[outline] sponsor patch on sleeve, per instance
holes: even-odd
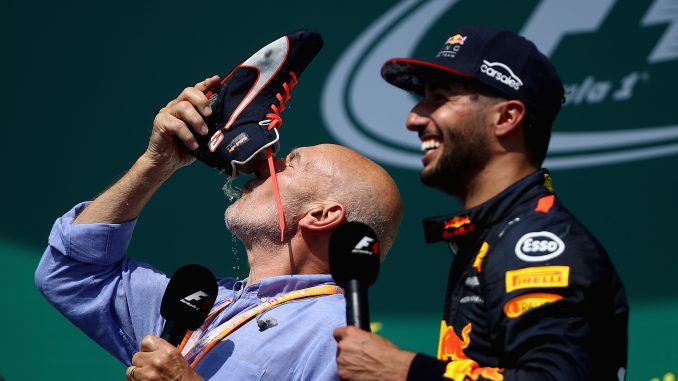
[[[532,267],[515,270],[507,271],[505,281],[507,293],[516,290],[530,288],[556,288],[567,287],[569,284],[569,266],[542,266],[538,267]]]
[[[554,302],[563,299],[561,295],[546,293],[531,293],[529,294],[522,295],[508,301],[504,307],[504,312],[507,317],[512,318],[516,318],[530,310],[540,307],[545,304]]]
[[[565,251],[565,244],[556,234],[546,231],[541,231],[539,232],[531,232],[524,235],[519,239],[515,247],[515,253],[517,257],[526,262],[537,262],[546,261],[560,256]]]

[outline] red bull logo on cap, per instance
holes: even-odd
[[[467,37],[460,34],[456,34],[448,39],[446,43],[450,45],[463,45]]]

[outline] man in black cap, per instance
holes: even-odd
[[[533,43],[509,31],[467,25],[449,38],[431,62],[400,58],[387,61],[381,69],[385,81],[424,97],[411,111],[406,122],[408,129],[417,133],[422,141],[423,159],[422,182],[458,198],[464,211],[424,220],[427,242],[446,241],[454,255],[448,282],[437,358],[401,350],[381,337],[350,327],[337,329],[339,377],[349,380],[624,380],[626,371],[628,310],[624,288],[604,248],[562,204],[555,195],[548,170],[540,168],[547,152],[552,124],[563,103],[564,90],[555,68]]]

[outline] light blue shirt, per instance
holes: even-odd
[[[75,217],[88,204],[82,202],[56,221],[49,236],[49,244],[36,271],[35,278],[37,287],[58,310],[91,338],[123,362],[129,364],[143,337],[150,334],[160,335],[164,321],[159,313],[162,297],[169,279],[161,272],[146,264],[135,261],[125,256],[136,220],[118,224],[71,224]],[[332,335],[335,328],[345,325],[345,302],[342,294],[295,300],[278,306],[263,314],[260,319],[273,318],[278,324],[260,331],[255,318],[249,321],[220,341],[199,363],[196,370],[203,378],[217,380],[337,380],[336,345]],[[253,308],[271,298],[294,290],[333,283],[330,274],[290,275],[271,277],[243,289],[244,282],[230,278],[220,279],[217,301],[234,298],[233,302],[213,321],[208,330],[246,310]]]

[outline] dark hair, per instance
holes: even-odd
[[[546,157],[551,136],[552,125],[558,112],[553,115],[538,112],[526,104],[526,114],[521,125],[523,129],[524,142],[528,157],[531,163],[537,167],[541,167]],[[454,82],[458,83],[466,89],[480,96],[502,100],[508,100],[508,97],[497,90],[487,85],[472,78],[466,78],[445,73],[441,74],[436,74],[428,78],[429,83],[437,83]]]
[[[522,123],[522,127],[524,132],[524,140],[530,161],[537,167],[541,167],[547,154],[550,140],[553,120],[530,111],[528,106],[526,115]]]
[[[530,162],[539,168],[544,161],[547,153],[551,135],[552,126],[555,116],[549,117],[536,112],[526,105],[526,114],[521,125],[523,129],[524,142]],[[465,88],[482,96],[504,100],[509,100],[506,96],[494,89],[482,83],[472,79],[464,79],[461,83]]]

